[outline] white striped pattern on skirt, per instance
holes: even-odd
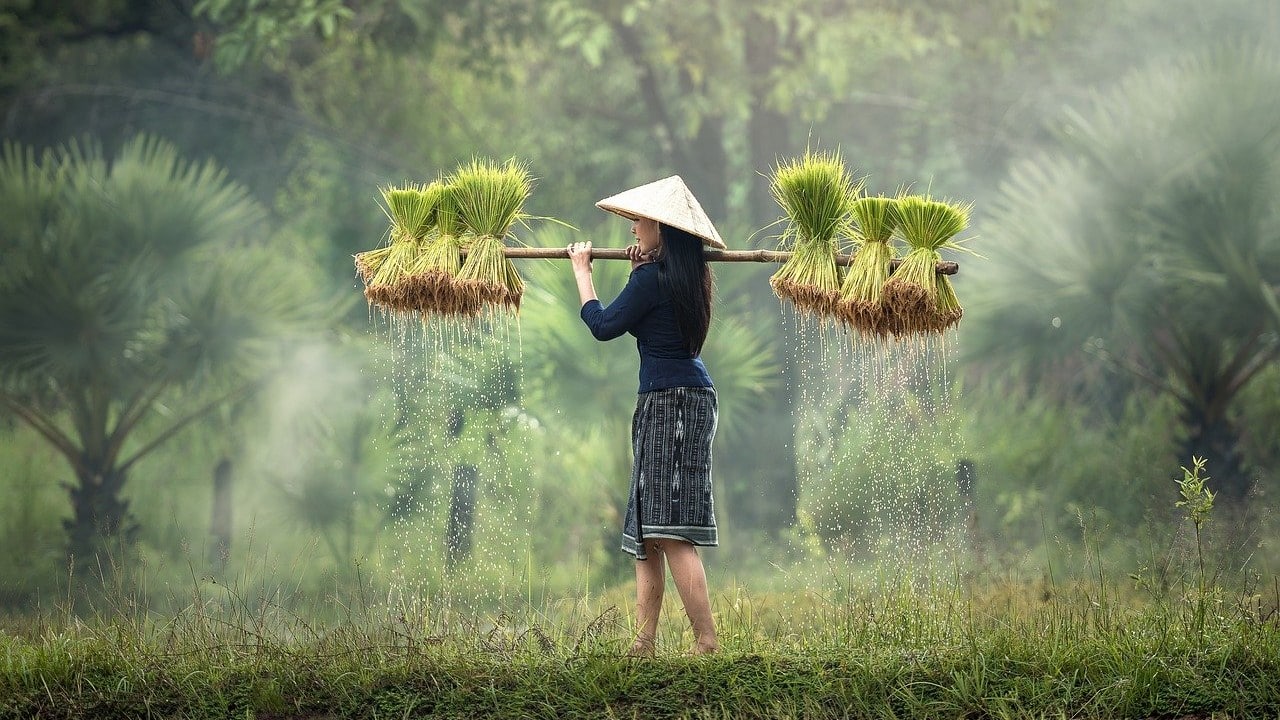
[[[639,394],[632,422],[633,463],[621,548],[641,560],[647,559],[643,545],[645,539],[664,538],[680,540],[699,546],[716,546],[718,542],[712,491],[712,444],[718,420],[718,404],[714,387],[676,387]]]

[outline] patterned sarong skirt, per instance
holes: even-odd
[[[645,539],[666,538],[686,541],[697,546],[714,546],[718,544],[712,492],[712,443],[718,420],[717,397],[714,388],[676,387],[639,394],[632,422],[633,462],[627,508],[624,521],[622,549],[640,560],[646,559],[643,543]]]

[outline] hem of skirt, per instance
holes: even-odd
[[[673,527],[652,526],[644,528],[643,535],[645,539],[670,539],[683,541],[699,547],[718,547],[718,535],[716,527]],[[623,539],[620,549],[632,555],[638,560],[647,560],[647,555],[633,537],[623,534]]]

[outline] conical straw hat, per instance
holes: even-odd
[[[642,217],[654,220],[683,230],[701,238],[707,246],[722,249],[726,247],[708,216],[680,176],[674,175],[667,178],[643,185],[606,198],[596,203],[597,207],[632,220]]]

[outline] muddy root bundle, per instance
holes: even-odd
[[[883,286],[883,299],[886,309],[893,317],[890,331],[895,335],[938,333],[956,325],[964,314],[949,279],[935,271],[942,248],[963,249],[953,237],[967,227],[971,205],[940,201],[920,196],[906,196],[899,199],[892,207],[898,229],[911,248],[897,269]]]
[[[852,211],[857,227],[857,245],[841,288],[837,311],[838,316],[851,330],[865,337],[883,337],[891,334],[892,319],[883,302],[882,289],[889,277],[891,260],[897,255],[891,240],[898,220],[893,210],[896,199],[879,196],[858,198],[853,204]]]
[[[836,262],[838,238],[850,232],[853,203],[861,191],[861,183],[852,179],[838,154],[807,151],[803,157],[777,165],[771,183],[771,193],[784,210],[787,226],[782,235],[782,246],[791,244],[792,255],[770,279],[771,287],[779,298],[791,301],[800,312],[822,318],[837,317],[841,284],[840,269]]]
[[[458,273],[455,288],[460,306],[469,310],[486,306],[518,312],[525,284],[517,270],[504,253],[505,239],[515,223],[524,219],[523,205],[530,193],[532,180],[526,165],[513,159],[500,165],[489,161],[474,160],[457,170],[451,179],[460,219],[471,235],[467,256]]]

